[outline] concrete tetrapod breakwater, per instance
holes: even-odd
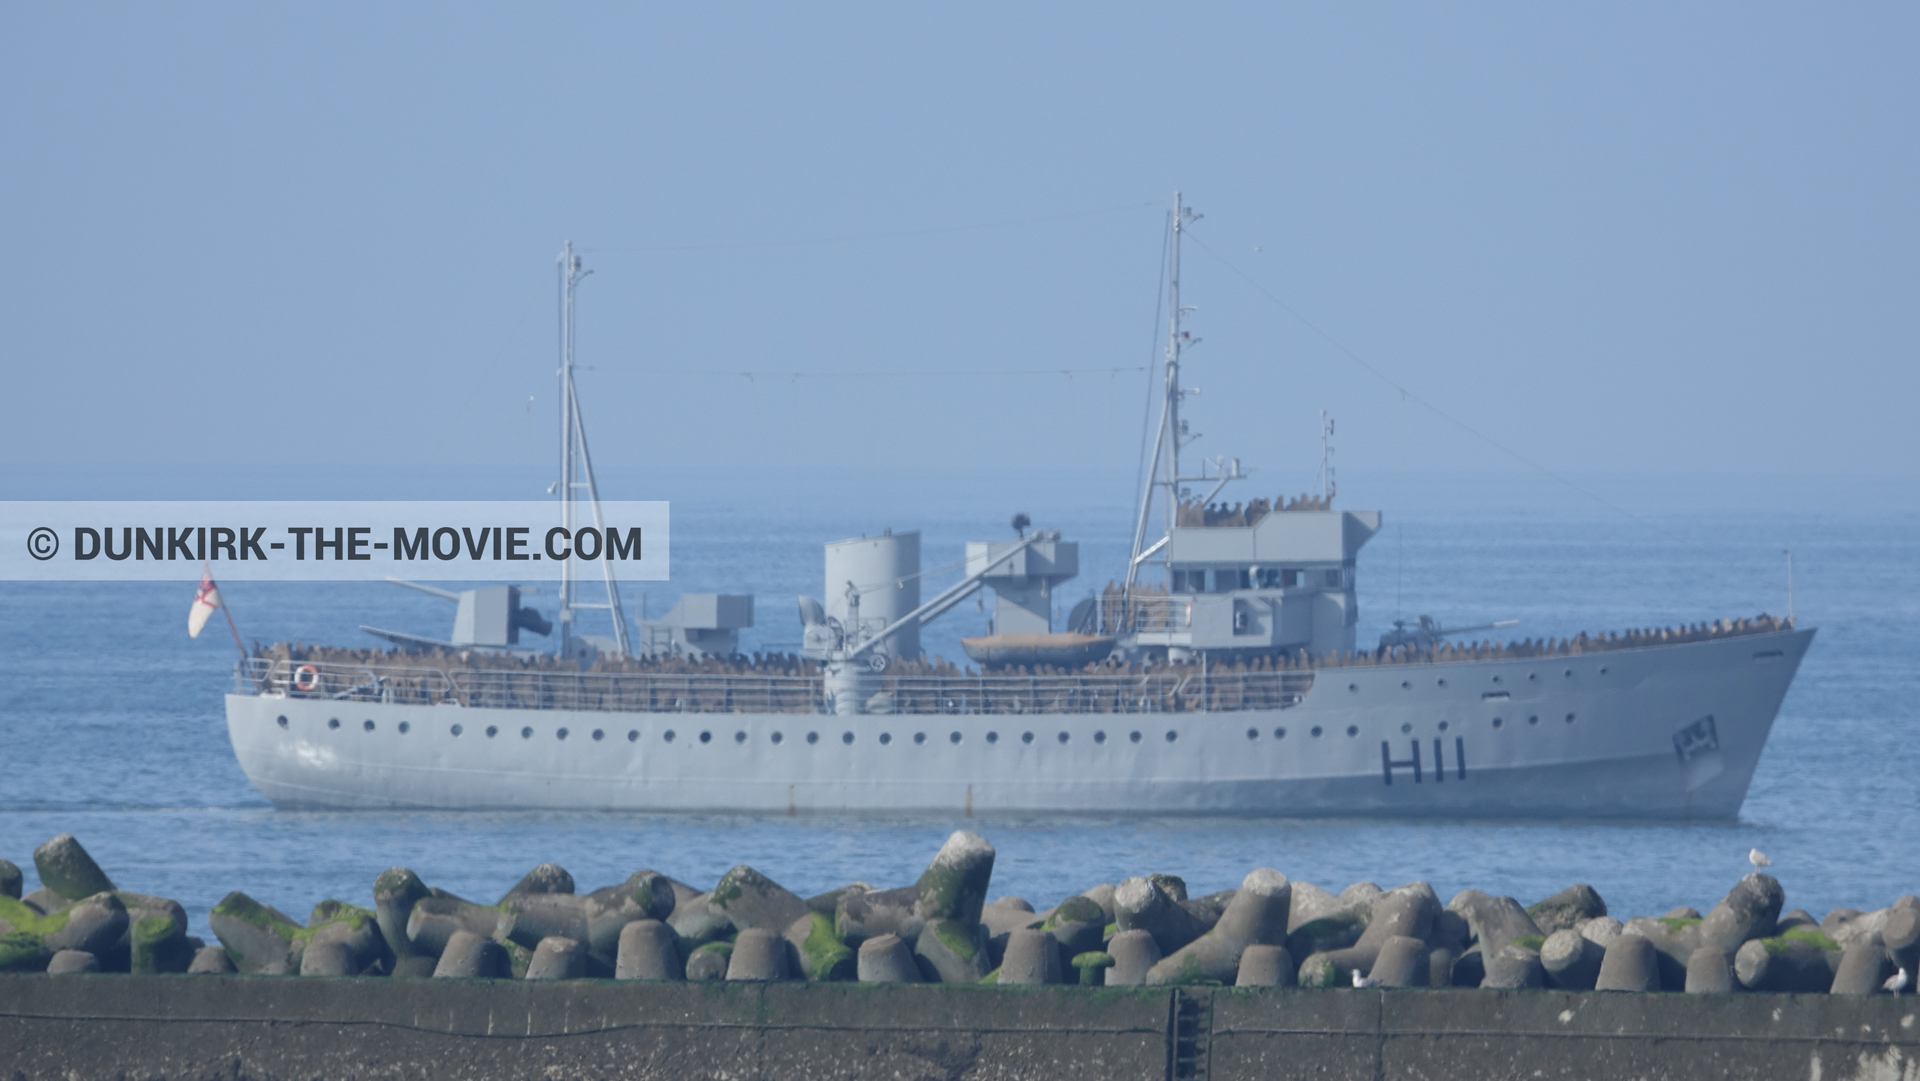
[[[1039,912],[1022,897],[988,898],[996,851],[986,839],[963,830],[948,838],[913,884],[885,890],[860,881],[805,898],[743,864],[704,890],[650,869],[582,895],[565,868],[540,863],[490,905],[456,896],[397,866],[373,878],[370,906],[323,899],[304,924],[239,890],[225,896],[209,915],[218,946],[191,937],[178,902],[119,889],[70,834],[54,838],[33,853],[41,887],[28,892],[18,867],[0,860],[0,974],[0,1010],[12,1042],[0,1042],[0,1076],[202,1076],[220,1054],[224,1076],[355,1076],[353,1049],[384,1048],[382,1061],[469,1062],[485,1077],[486,1039],[561,1040],[496,1052],[561,1074],[650,1076],[648,1061],[581,1058],[564,1047],[622,1047],[620,1033],[646,1031],[661,1056],[711,1057],[739,1076],[894,1074],[858,1055],[924,1057],[906,1076],[1124,1076],[1157,1054],[1161,1076],[1229,1076],[1232,1070],[1357,1069],[1444,1077],[1453,1066],[1419,1056],[1443,1045],[1478,1065],[1458,1076],[1527,1076],[1553,1062],[1556,1076],[1774,1069],[1791,1060],[1839,1077],[1858,1067],[1914,1077],[1912,979],[1920,963],[1920,899],[1908,894],[1879,910],[1787,911],[1780,882],[1759,872],[1742,878],[1704,914],[1684,905],[1658,917],[1613,918],[1596,890],[1581,883],[1532,904],[1467,888],[1443,906],[1429,883],[1349,885],[1338,894],[1256,867],[1235,888],[1195,897],[1177,875],[1154,872],[1084,889]]]

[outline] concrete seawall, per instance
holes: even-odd
[[[8,1081],[146,1079],[548,1078],[692,1079],[915,1078],[1209,1078],[1215,1081],[1302,1076],[1342,1079],[1725,1078],[1920,1078],[1920,1000],[1904,997],[1507,992],[904,986],[845,984],[694,984],[149,976],[46,977],[0,975],[0,1077]]]

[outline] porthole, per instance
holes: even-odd
[[[817,744],[819,739],[819,734],[816,732],[809,732],[806,737],[806,742],[809,744]]]
[[[563,741],[568,738],[570,733],[568,728],[563,727],[556,729],[556,738]]]
[[[627,736],[629,742],[637,742],[640,736],[639,730],[630,730]],[[666,735],[669,742],[671,742],[673,732],[669,731]]]
[[[1573,675],[1573,670],[1569,668],[1565,670],[1563,674],[1565,678],[1571,678]]]
[[[1031,732],[1026,732],[1022,734],[1022,742],[1026,744],[1031,744],[1034,739],[1034,734]]]
[[[882,732],[878,738],[879,742],[883,745],[890,745],[892,737],[891,737],[890,733]]]
[[[1094,734],[1094,741],[1098,744],[1104,744],[1107,738],[1106,733],[1102,730],[1097,730]]]
[[[999,737],[998,736],[997,731],[990,731],[986,733],[986,739],[989,744],[997,743]]]
[[[1070,737],[1068,732],[1064,731],[1058,732],[1058,741],[1063,745],[1069,742]]]
[[[1448,730],[1450,726],[1450,722],[1442,720],[1438,725],[1438,730],[1444,732]]]
[[[277,724],[284,729],[289,728],[289,720],[287,716],[283,715],[279,715],[277,718]]]
[[[1498,729],[1502,728],[1504,726],[1504,722],[1502,718],[1497,717],[1493,718],[1491,723],[1493,728]]]
[[[914,734],[914,741],[917,745],[925,743],[926,737],[925,732],[920,732]]]
[[[450,726],[450,733],[456,737],[462,735],[464,730],[461,724],[456,723]]]
[[[521,734],[524,739],[531,739],[534,731],[532,727],[522,727]]]
[[[1246,737],[1251,741],[1257,740],[1259,737],[1259,730],[1256,728],[1250,728],[1246,730]]]
[[[363,729],[368,732],[371,732],[375,730],[375,722],[370,719],[363,721]]]
[[[1529,715],[1527,722],[1530,726],[1537,726],[1539,722],[1539,719],[1538,715]]]
[[[1441,688],[1444,688],[1448,686],[1446,679],[1442,678],[1437,681],[1437,685]]]
[[[1274,738],[1277,740],[1286,738],[1287,730],[1283,727],[1277,727],[1274,731]]]
[[[1141,742],[1143,737],[1142,733],[1138,731],[1132,731],[1129,735],[1130,741],[1137,744]]]
[[[1412,725],[1409,723],[1403,723],[1400,727],[1401,732],[1404,734],[1409,734],[1412,730]]]
[[[743,730],[736,731],[735,738],[736,744],[744,744],[747,739],[747,733]]]
[[[1503,682],[1501,677],[1499,675],[1495,675],[1491,677],[1492,683],[1496,684],[1500,684]]]
[[[1178,731],[1170,730],[1165,733],[1165,738],[1167,742],[1171,743],[1176,741],[1178,737]]]
[[[330,718],[328,722],[328,726],[330,730],[337,730],[340,726],[340,721],[336,718]]]
[[[850,731],[843,732],[842,738],[843,744],[851,745],[854,740],[854,734]]]
[[[410,722],[404,721],[398,723],[398,731],[402,734],[406,734],[410,732]]]
[[[591,734],[591,738],[596,742],[604,740],[605,734],[604,730],[600,729],[595,729]]]
[[[773,731],[770,736],[771,742],[777,745],[783,742],[784,736],[780,731]]]
[[[702,731],[698,737],[699,741],[704,744],[711,742],[711,731]]]
[[[1351,738],[1357,736],[1359,732],[1358,726],[1350,725],[1346,730],[1346,734]]]
[[[669,729],[663,733],[663,740],[668,743],[672,743],[676,737],[676,731]]]
[[[950,733],[949,740],[951,744],[959,744],[962,740],[962,734],[958,731],[954,731]]]
[[[1323,734],[1323,727],[1316,725],[1310,729],[1310,735],[1315,738],[1320,738]]]
[[[1350,683],[1347,689],[1353,693],[1357,693],[1359,689],[1357,683]]]
[[[499,730],[497,726],[489,725],[486,730],[486,734],[488,738],[493,738],[497,736]]]
[[[1575,721],[1575,713],[1567,713],[1564,718],[1565,722],[1570,724]]]
[[[1599,670],[1599,675],[1607,675],[1609,670],[1607,666],[1602,666]]]
[[[1528,678],[1529,682],[1537,682],[1538,678],[1537,673],[1529,673]]]
[[[1403,680],[1400,685],[1404,689],[1411,689],[1411,681]]]

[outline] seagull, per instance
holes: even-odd
[[[1772,865],[1772,861],[1767,856],[1767,855],[1756,848],[1752,848],[1748,854],[1748,860],[1754,868],[1768,867]]]
[[[1352,986],[1357,989],[1365,989],[1377,987],[1382,983],[1379,979],[1363,976],[1360,970],[1356,968],[1352,972]]]
[[[1888,978],[1882,984],[1883,989],[1895,995],[1900,994],[1909,984],[1909,972],[1903,967],[1898,969],[1895,975]]]

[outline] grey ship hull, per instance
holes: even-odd
[[[1815,632],[1809,629],[1571,656],[1322,669],[1305,699],[1291,708],[1192,713],[833,715],[492,709],[238,694],[227,696],[228,729],[241,766],[261,793],[283,807],[480,809],[523,808],[671,811],[1037,811],[1302,815],[1595,816],[1729,818],[1737,814],[1784,695]]]

